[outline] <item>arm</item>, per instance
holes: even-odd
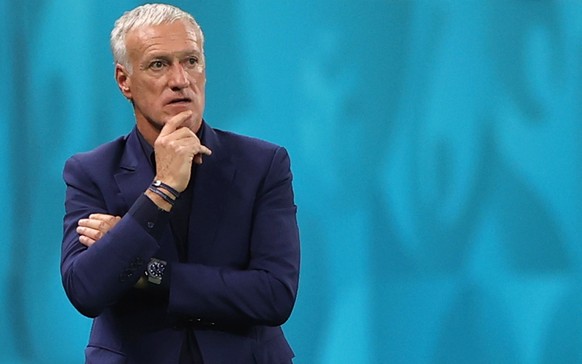
[[[106,207],[100,192],[90,179],[78,159],[72,158],[65,164],[64,177],[67,185],[61,265],[61,272],[64,289],[72,304],[83,314],[90,317],[95,317],[106,307],[114,303],[128,290],[134,285],[143,271],[148,260],[158,249],[158,240],[162,230],[167,223],[168,217],[162,212],[145,195],[139,198],[129,212],[120,219],[114,227],[89,248],[81,243],[80,237],[76,231],[78,221],[87,217],[92,213],[106,213]],[[157,223],[148,232],[146,220],[153,220]]]
[[[299,238],[293,194],[289,157],[283,148],[279,148],[275,152],[261,188],[257,194],[254,208],[249,246],[250,250],[250,260],[247,268],[243,270],[194,264],[175,263],[170,266],[170,292],[169,311],[220,324],[279,325],[287,320],[294,305],[298,286],[299,264]]]
[[[77,158],[73,157],[67,161],[64,171],[64,178],[67,185],[61,265],[61,271],[64,288],[71,302],[83,314],[92,317],[96,316],[106,307],[113,304],[136,283],[145,269],[146,264],[159,248],[158,242],[162,231],[168,223],[168,213],[172,205],[147,189],[123,217],[114,223],[96,226],[91,226],[92,221],[99,220],[88,218],[92,214],[108,214],[105,197],[110,192],[102,190],[107,183],[98,184]],[[190,177],[190,164],[194,161],[201,162],[201,158],[195,156],[212,153],[206,147],[202,146],[193,132],[183,127],[179,127],[192,113],[186,112],[177,115],[167,122],[156,141],[156,156],[158,163],[157,177],[169,181],[181,191],[185,188]],[[82,231],[76,231],[80,227]]]
[[[251,325],[259,324],[268,325],[280,325],[288,319],[294,305],[297,292],[299,268],[299,239],[296,221],[296,207],[293,200],[292,179],[289,163],[289,158],[285,150],[281,148],[275,152],[261,189],[256,197],[250,241],[250,260],[247,268],[243,270],[188,263],[171,263],[167,272],[171,277],[169,311],[175,313],[203,320],[228,325],[240,324]]]

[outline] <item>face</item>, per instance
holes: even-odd
[[[120,65],[116,65],[116,80],[122,92],[133,103],[138,128],[151,144],[156,138],[164,124],[172,117],[186,110],[191,110],[194,115],[183,124],[196,133],[200,127],[205,103],[205,63],[200,34],[194,26],[180,21],[172,23],[153,26],[145,26],[130,31],[126,36],[126,44],[128,59],[132,67],[131,71]]]

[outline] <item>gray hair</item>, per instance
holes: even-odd
[[[127,56],[127,52],[125,39],[128,32],[142,26],[152,26],[171,23],[178,21],[184,21],[198,30],[201,38],[201,47],[203,47],[204,38],[202,30],[194,18],[188,13],[174,6],[165,4],[145,4],[125,13],[116,21],[110,37],[110,43],[115,63],[119,63],[125,67],[131,72],[131,66]]]

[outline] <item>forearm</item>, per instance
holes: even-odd
[[[66,224],[74,224],[75,219],[66,219],[65,230],[66,234],[63,243],[62,272],[63,284],[66,292],[73,305],[83,314],[89,316],[95,316],[101,312],[103,308],[114,303],[135,284],[145,269],[146,264],[159,248],[158,241],[161,229],[167,222],[164,214],[155,215],[152,220],[151,209],[157,207],[149,202],[143,195],[117,225],[95,244],[88,248],[82,246],[74,229]],[[153,223],[151,228],[148,232],[148,220]]]
[[[254,220],[254,228],[249,241],[250,260],[245,268],[234,268],[192,264],[173,264],[170,268],[170,289],[169,310],[175,313],[211,321],[226,321],[222,324],[279,325],[287,320],[295,303],[299,278],[300,256],[299,234],[295,217],[296,207],[288,206],[258,213]]]
[[[178,314],[224,325],[266,325],[275,326],[283,324],[289,317],[295,302],[297,291],[297,274],[291,274],[285,278],[267,271],[257,270],[237,270],[199,265],[177,263],[171,267],[172,281],[170,289],[169,311]]]

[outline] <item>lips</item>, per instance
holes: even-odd
[[[192,100],[189,98],[176,98],[169,101],[168,104],[175,104],[186,103],[190,103]]]

